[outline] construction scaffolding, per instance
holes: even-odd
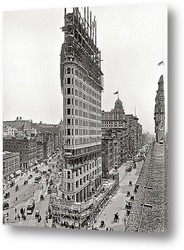
[[[64,43],[63,43],[60,56],[61,56],[60,65],[61,69],[60,73],[61,83],[61,88],[63,92],[64,76],[64,64],[67,62],[75,63],[83,67],[84,72],[89,79],[95,80],[98,85],[103,89],[103,74],[101,70],[101,51],[97,47],[97,24],[95,16],[92,21],[92,13],[89,9],[89,7],[84,7],[84,18],[81,14],[78,7],[74,8],[72,13],[66,13],[66,7],[64,13],[64,27],[61,29],[64,33]]]

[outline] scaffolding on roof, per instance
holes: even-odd
[[[103,74],[101,70],[101,52],[97,46],[97,27],[96,16],[92,21],[92,13],[89,9],[89,7],[84,7],[84,16],[82,17],[78,7],[74,8],[72,13],[67,13],[65,7],[64,14],[64,21],[65,19],[64,27],[61,28],[64,33],[64,43],[63,43],[60,56],[61,56],[60,66],[61,66],[60,76],[61,80],[61,88],[63,91],[64,69],[64,63],[75,63],[85,71],[86,76],[91,77],[100,88],[103,89]]]

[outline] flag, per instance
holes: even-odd
[[[158,67],[159,66],[163,64],[164,66],[164,62],[162,61],[158,63]]]
[[[117,91],[113,94],[118,94],[118,91]]]

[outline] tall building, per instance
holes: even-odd
[[[127,138],[128,132],[126,122],[127,124],[127,122],[125,118],[125,114],[123,106],[122,101],[118,98],[115,103],[114,109],[108,112],[102,111],[102,131],[105,131],[109,129],[112,129],[117,132],[116,133],[117,138],[120,140],[121,144],[121,162],[126,162],[128,154],[127,148],[128,142],[128,136]]]
[[[159,142],[160,140],[164,140],[165,134],[165,105],[164,88],[164,82],[163,75],[161,75],[158,84],[158,89],[156,93],[155,104],[154,115],[155,125],[156,141]]]
[[[135,133],[134,118],[133,114],[127,114],[126,113],[125,118],[127,122],[126,127],[127,125],[128,135],[128,152],[129,156],[133,156],[135,153],[134,141]]]
[[[97,26],[95,18],[92,21],[92,13],[89,9],[84,7],[84,18],[77,8],[73,8],[73,12],[67,13],[65,7],[64,20],[64,26],[62,30],[64,33],[64,42],[61,51],[60,70],[61,84],[61,88],[63,95],[63,113],[64,135],[64,160],[65,158],[63,185],[62,191],[66,199],[81,202],[92,196],[92,190],[96,190],[101,184],[102,175],[101,146],[101,93],[103,89],[103,74],[101,70],[101,53],[97,46]]]

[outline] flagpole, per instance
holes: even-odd
[[[118,100],[119,98],[119,89],[118,91]]]

